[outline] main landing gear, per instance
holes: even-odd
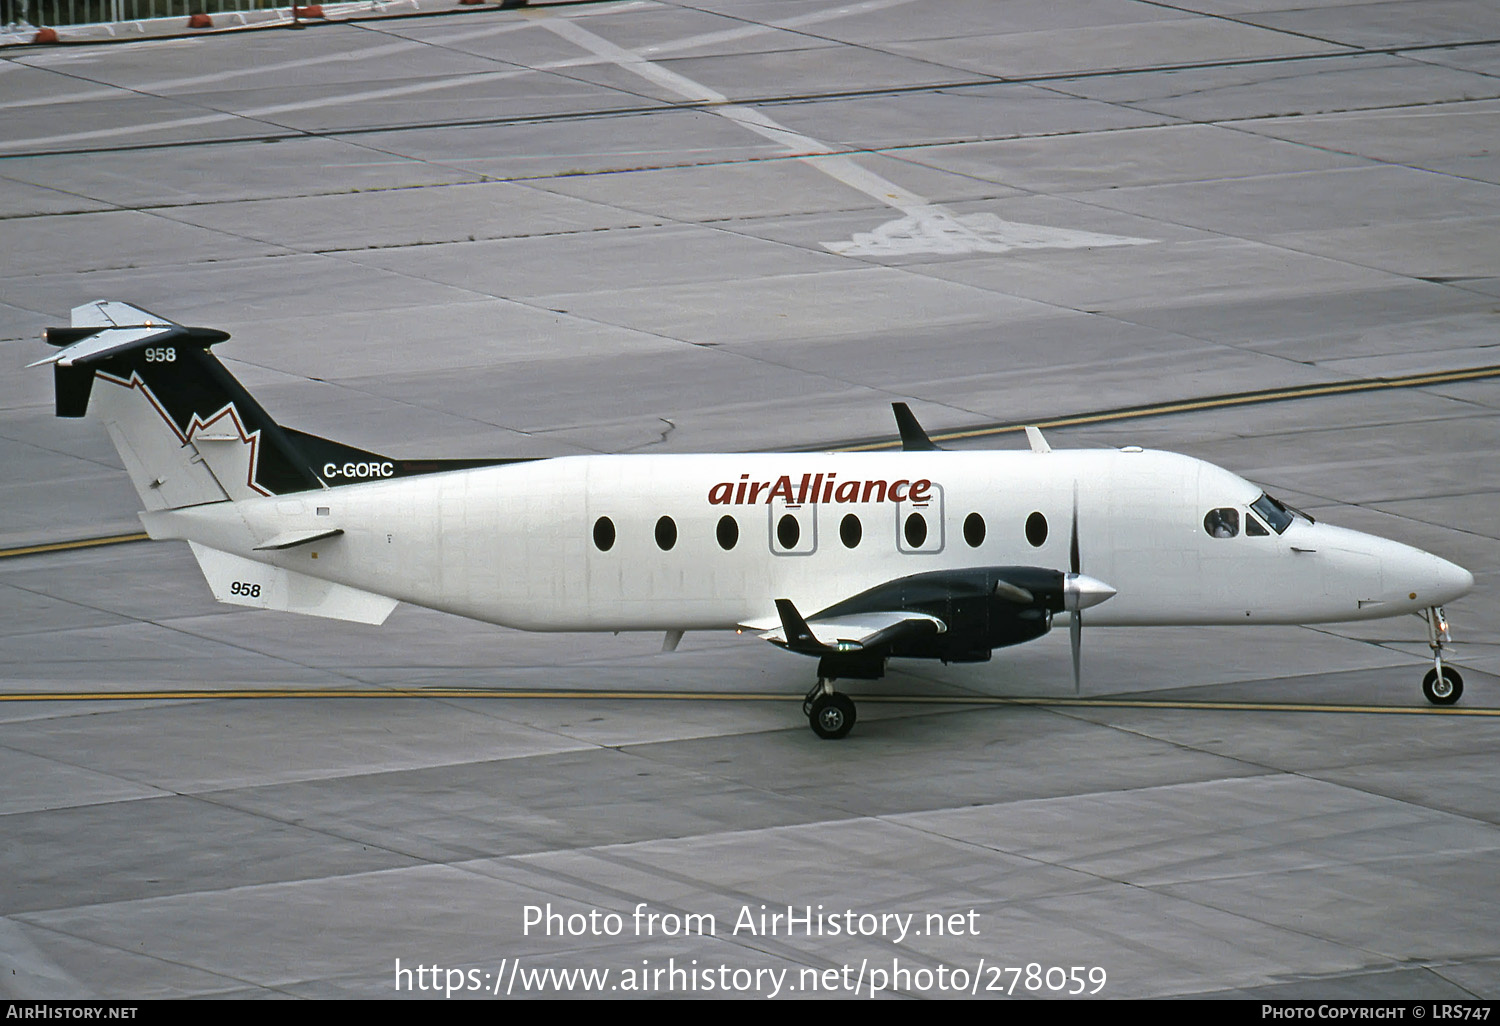
[[[1463,692],[1463,679],[1456,669],[1444,665],[1442,656],[1445,643],[1451,643],[1446,617],[1441,606],[1430,607],[1419,614],[1427,624],[1428,642],[1433,652],[1434,668],[1428,671],[1423,680],[1423,692],[1428,701],[1436,705],[1451,705],[1457,702]]]
[[[846,736],[855,723],[856,717],[855,705],[851,699],[833,689],[833,678],[819,677],[818,681],[808,693],[803,704],[803,711],[808,717],[811,728],[821,739],[840,739]]]

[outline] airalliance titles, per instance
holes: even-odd
[[[712,505],[770,504],[778,499],[788,504],[801,504],[809,502],[816,504],[890,502],[923,504],[930,500],[933,483],[930,479],[871,480],[849,479],[835,482],[836,473],[802,474],[799,481],[794,483],[791,475],[782,475],[774,481],[751,481],[749,473],[740,474],[739,481],[722,481],[711,486],[708,492],[708,502]]]
[[[850,909],[830,911],[823,906],[761,906],[742,905],[727,933],[738,936],[777,937],[882,937],[899,944],[911,936],[979,936],[978,911],[934,913],[862,912]],[[523,906],[523,934],[561,937],[600,936],[614,937],[630,931],[635,936],[718,936],[719,920],[713,913],[658,912],[642,902],[628,915],[593,908],[569,913],[554,910],[552,904]]]

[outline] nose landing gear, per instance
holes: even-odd
[[[1433,652],[1434,668],[1428,671],[1423,680],[1423,693],[1429,702],[1436,705],[1451,705],[1457,702],[1463,692],[1463,679],[1456,669],[1443,665],[1443,646],[1451,641],[1447,619],[1441,606],[1432,606],[1420,613],[1427,625],[1428,642]]]

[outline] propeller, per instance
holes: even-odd
[[[1076,695],[1081,694],[1081,647],[1082,613],[1077,601],[1069,601],[1070,617],[1069,631],[1073,674]],[[1074,583],[1081,573],[1081,560],[1078,533],[1078,503],[1077,486],[1076,481],[1073,488],[1070,539],[1070,567],[1071,577],[1069,584]],[[1073,589],[1067,588],[1068,599],[1074,598]]]
[[[1081,693],[1081,648],[1082,610],[1105,601],[1116,594],[1116,589],[1103,582],[1082,573],[1078,528],[1078,490],[1074,482],[1069,552],[1070,571],[1064,579],[1064,608],[1070,612],[1069,631],[1075,694]]]

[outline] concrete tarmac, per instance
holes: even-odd
[[[112,298],[235,335],[216,351],[281,423],[398,457],[796,449],[893,436],[889,402],[907,400],[932,433],[1262,390],[1346,384],[1500,365],[1500,13],[1482,0],[1365,3],[902,0],[629,0],[84,47],[31,47],[0,52],[0,550],[139,530],[139,502],[101,425],[55,418],[40,331],[89,299]],[[1461,705],[1437,711],[1421,697],[1426,635],[1414,618],[1337,627],[1085,630],[1083,704],[1073,699],[1065,631],[968,667],[897,661],[886,680],[853,687],[861,719],[846,741],[819,742],[798,709],[815,666],[748,637],[691,635],[669,656],[657,636],[525,635],[403,605],[379,628],[216,605],[185,545],[129,543],[0,558],[0,997],[579,995],[902,996],[1500,998],[1500,604],[1500,378],[1483,375],[1093,421],[1048,430],[1053,447],[1141,444],[1205,457],[1329,521],[1412,543],[1470,568],[1476,591],[1448,609],[1467,686]],[[954,445],[1021,447],[1004,432]]]

